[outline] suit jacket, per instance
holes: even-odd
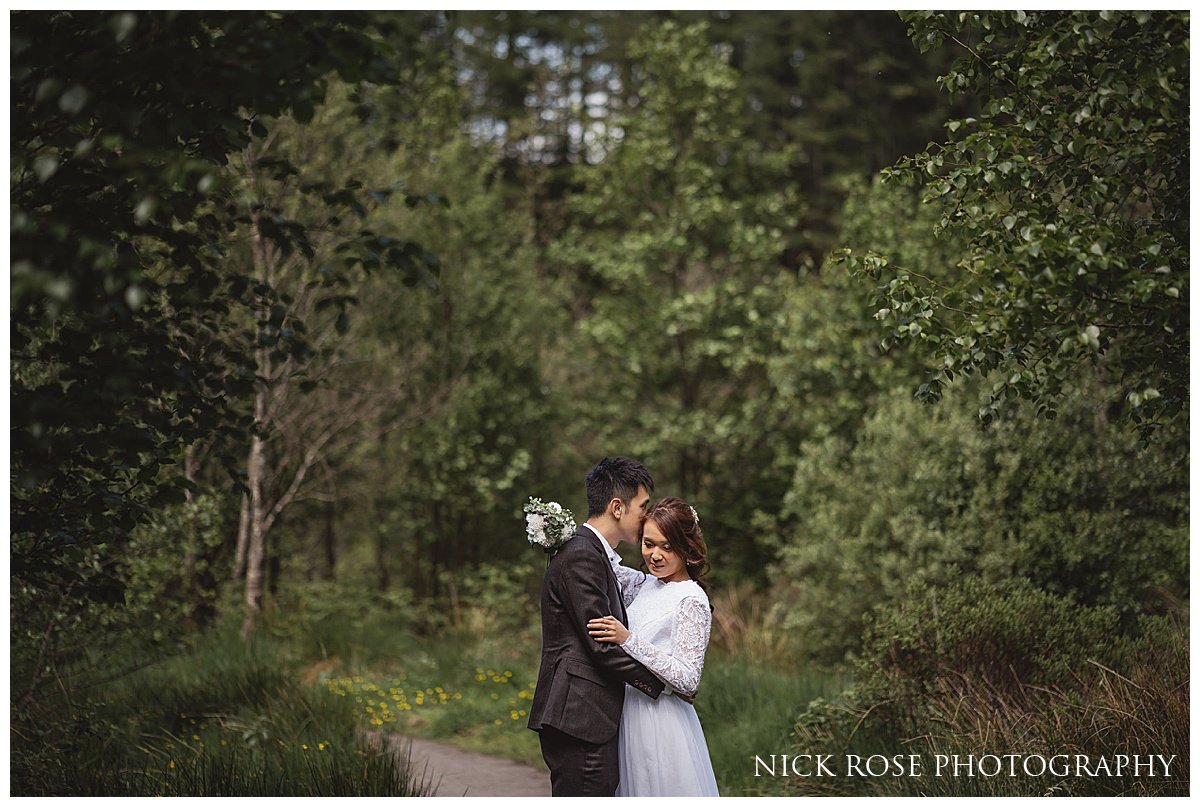
[[[581,524],[574,536],[549,561],[541,589],[542,657],[528,727],[538,732],[547,725],[586,742],[604,743],[614,739],[619,727],[626,682],[656,699],[665,685],[639,662],[628,656],[618,644],[597,642],[587,633],[588,620],[611,614],[627,625],[627,618],[616,577],[596,534]]]

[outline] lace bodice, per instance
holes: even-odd
[[[651,578],[647,573],[632,569],[614,561],[612,567],[617,579],[621,593],[624,606],[628,608],[636,597],[645,581]]]
[[[644,573],[621,566],[616,572],[627,608],[630,635],[622,647],[629,655],[643,664],[674,690],[693,694],[698,688],[711,628],[711,611],[707,595],[695,581],[665,583]]]

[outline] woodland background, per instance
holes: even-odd
[[[530,495],[561,501],[583,517],[583,475],[602,455],[633,455],[653,470],[657,495],[682,495],[700,511],[711,550],[715,630],[698,702],[723,793],[1186,793],[1188,789],[1189,14],[1184,13],[459,12],[12,12],[10,172],[10,783],[12,794],[390,794],[422,791],[411,771],[365,739],[361,729],[404,730],[541,763],[525,714],[537,668],[541,555],[525,543],[521,507]],[[753,779],[753,754],[871,752],[1178,753],[1181,777],[1169,780],[775,780]]]

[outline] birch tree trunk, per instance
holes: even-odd
[[[242,580],[246,572],[247,550],[249,541],[250,521],[252,517],[250,494],[243,491],[240,512],[238,533],[233,572],[233,581]]]
[[[270,387],[272,374],[270,348],[257,339],[254,352],[256,369],[256,379],[254,397],[254,423],[247,469],[247,483],[249,490],[249,528],[247,537],[244,598],[247,612],[240,633],[245,640],[254,631],[258,614],[262,608],[266,534],[265,477],[267,472],[266,459],[265,431],[268,426],[268,409],[271,393]],[[251,249],[256,279],[270,288],[273,280],[272,263],[274,249],[265,242],[260,232],[257,213],[251,222]],[[253,184],[256,167],[256,159],[252,145],[245,150],[245,163],[248,176]],[[270,314],[265,300],[257,313],[260,321],[266,321]]]
[[[263,516],[263,483],[266,469],[265,456],[265,441],[256,433],[252,438],[248,469],[248,483],[250,490],[250,514],[246,558],[244,599],[246,606],[246,614],[241,633],[244,640],[254,631],[257,616],[262,606],[265,551],[265,526]],[[264,389],[256,393],[255,409],[257,418],[266,398]]]

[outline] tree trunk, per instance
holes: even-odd
[[[233,572],[233,580],[240,580],[244,578],[246,571],[249,536],[253,516],[251,504],[251,496],[243,491],[240,512],[238,533]]]
[[[279,522],[276,522],[268,532],[267,537],[268,550],[266,564],[266,577],[267,589],[273,600],[278,596],[279,585],[282,565],[279,544],[279,538],[280,532],[275,528]]]
[[[424,550],[423,530],[419,529],[411,533],[413,550],[410,556],[410,561],[409,565],[410,583],[413,587],[415,599],[419,601],[424,598],[424,592],[422,568],[422,554]]]
[[[326,503],[325,514],[325,524],[323,534],[323,544],[325,564],[325,579],[331,581],[336,580],[336,538],[334,527],[336,508],[336,503],[332,500]]]
[[[432,596],[436,599],[440,593],[440,582],[439,577],[441,562],[441,550],[443,546],[443,530],[441,506],[440,502],[434,502],[433,507],[433,539],[431,549],[431,570]]]
[[[252,436],[250,458],[248,470],[248,482],[250,489],[250,507],[251,513],[245,573],[245,602],[247,609],[241,632],[243,638],[247,638],[254,630],[256,618],[262,604],[265,549],[265,536],[263,512],[263,477],[265,473],[265,442],[257,433]],[[260,389],[256,394],[256,416],[265,409],[266,389]]]
[[[242,638],[246,639],[254,631],[256,619],[262,607],[266,531],[268,527],[265,497],[266,457],[265,431],[268,427],[268,410],[272,367],[269,347],[257,340],[254,352],[257,378],[254,389],[254,424],[247,472],[250,503],[250,527],[246,554],[245,595],[246,613],[241,632]],[[256,213],[251,225],[251,243],[255,274],[258,281],[270,287],[273,281],[271,248],[265,243],[258,226]],[[269,320],[270,310],[266,300],[260,297],[258,320],[263,321]],[[255,156],[251,146],[246,149],[246,161],[249,174],[253,177]]]
[[[376,567],[378,571],[378,584],[380,592],[386,592],[390,586],[390,574],[387,561],[386,540],[387,533],[376,518],[375,536],[376,534],[375,551]]]
[[[195,484],[197,475],[198,463],[195,453],[195,444],[189,446],[185,449],[184,458],[184,473],[186,480],[190,483]],[[185,488],[185,501],[190,505],[194,499],[194,492],[189,488]]]
[[[194,513],[189,512],[186,517],[188,526],[185,538],[186,544],[182,574],[182,584],[185,595],[190,601],[189,603],[194,609],[200,600],[200,594],[195,579],[195,571],[200,549],[200,542],[197,532]],[[195,483],[197,463],[194,452],[194,445],[189,445],[185,450],[183,461],[185,478],[190,483]],[[185,502],[189,510],[194,501],[194,494],[190,488],[185,488]]]

